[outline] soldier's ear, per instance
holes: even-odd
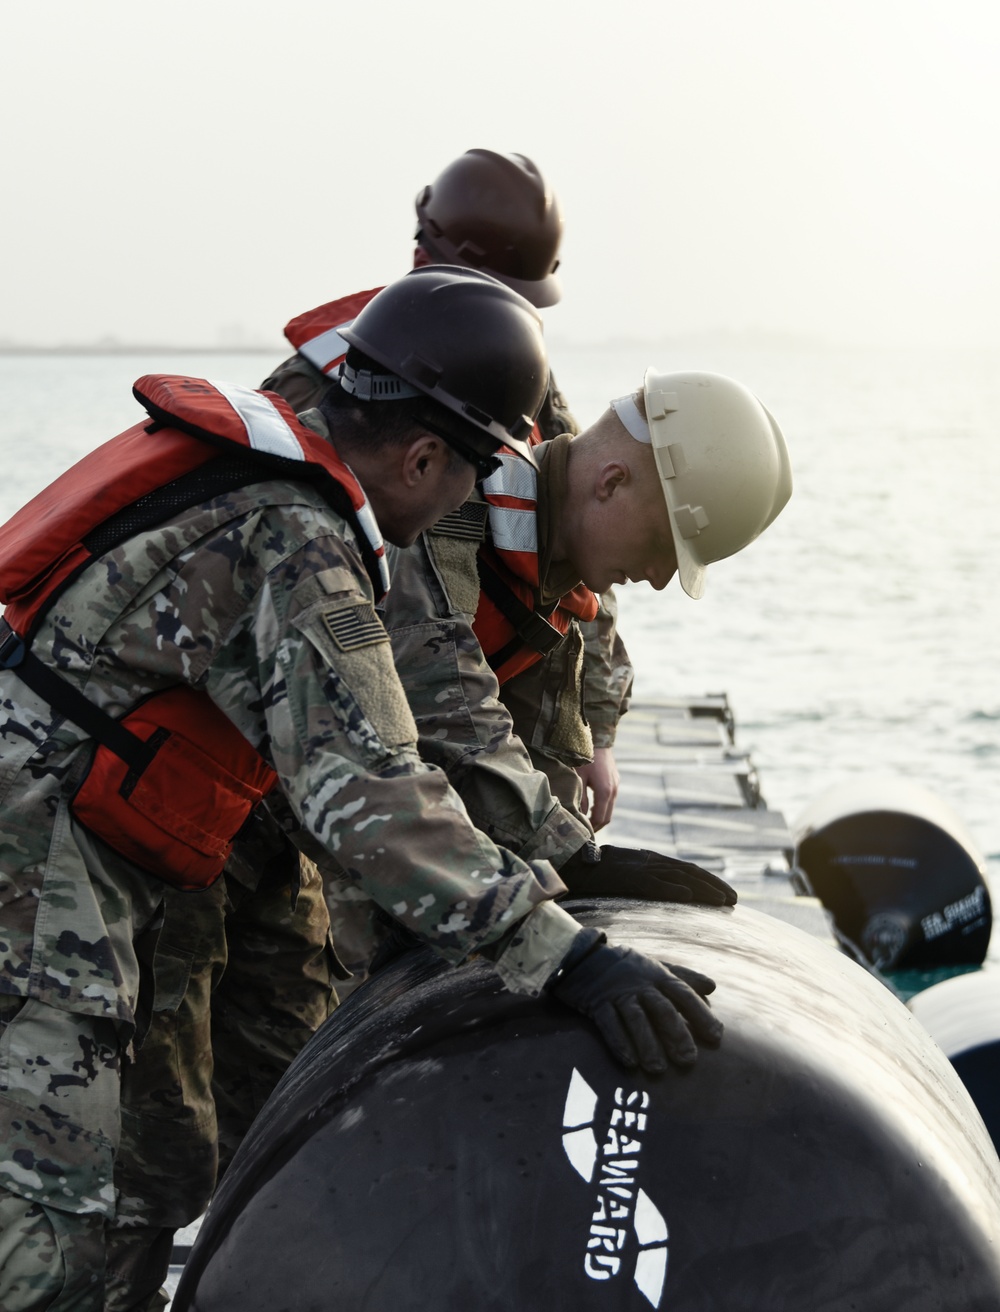
[[[417,488],[442,462],[447,463],[447,453],[441,440],[435,435],[422,431],[418,436],[403,447],[400,468],[400,474],[404,487]]]
[[[624,461],[616,460],[606,460],[598,466],[595,482],[595,497],[600,502],[605,502],[613,496],[616,490],[628,482],[630,475],[629,467]]]

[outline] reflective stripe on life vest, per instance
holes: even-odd
[[[502,451],[499,456],[502,466],[480,484],[487,504],[490,534],[493,546],[502,560],[519,578],[535,588],[539,585],[537,518],[537,471],[524,460]]]
[[[252,449],[290,459],[301,460],[306,458],[301,444],[288,424],[266,394],[223,382],[212,381],[210,385],[223,395],[232,407],[243,424],[248,444]]]
[[[261,462],[261,481],[270,476],[311,481],[335,510],[355,522],[367,568],[377,599],[388,590],[389,578],[381,535],[362,488],[330,444],[298,421],[290,407],[279,397],[225,384],[222,388],[201,379],[156,374],[139,379],[133,391],[157,424],[140,423],[89,453],[18,511],[0,530],[0,601],[7,603],[7,618],[18,633],[27,638],[37,615],[62,586],[94,557],[83,543],[93,531],[121,511],[210,462],[217,453],[254,455]]]
[[[324,477],[349,497],[352,516],[377,566],[369,570],[377,600],[389,590],[389,577],[382,536],[362,487],[349,467],[339,457],[330,443],[300,422],[286,401],[276,394],[261,392],[231,384],[220,384],[172,375],[145,376],[135,384],[134,393],[155,419],[169,425],[171,421],[210,442],[247,447],[262,457],[298,463],[308,479],[324,490]],[[292,479],[301,474],[293,467],[279,471]]]
[[[561,634],[566,634],[573,619],[592,620],[598,612],[597,596],[581,584],[561,598],[556,606],[539,613],[538,593],[539,579],[537,512],[537,471],[517,456],[500,451],[501,467],[480,484],[488,509],[489,538],[479,548],[480,557],[523,606],[536,613]],[[482,590],[473,626],[486,658],[502,683],[540,660],[542,653],[527,640],[518,643],[519,631],[501,607]]]
[[[334,374],[342,361],[349,345],[340,334],[341,330],[350,326],[354,319],[382,288],[378,287],[349,295],[315,308],[291,320],[283,330],[286,338],[299,354],[324,373]]]

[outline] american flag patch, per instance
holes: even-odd
[[[387,633],[372,605],[366,603],[323,613],[323,620],[331,636],[339,649],[346,652],[389,641]]]
[[[483,541],[488,514],[488,507],[484,502],[466,502],[455,511],[449,513],[435,523],[430,532],[435,535],[474,541]]]

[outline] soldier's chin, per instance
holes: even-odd
[[[388,529],[383,526],[381,528],[383,539],[390,545],[401,548],[407,548],[413,545],[422,532],[431,525],[418,527],[408,532],[402,530]]]
[[[603,572],[595,570],[590,572],[581,579],[586,587],[596,594],[600,595],[607,591],[611,584],[615,581],[606,570]]]

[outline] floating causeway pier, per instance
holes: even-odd
[[[658,850],[701,865],[725,878],[737,891],[741,901],[834,945],[829,917],[792,864],[793,842],[783,815],[767,807],[751,755],[738,746],[734,714],[725,693],[633,704],[618,726],[615,751],[621,782],[613,820],[599,835],[601,842]]]

